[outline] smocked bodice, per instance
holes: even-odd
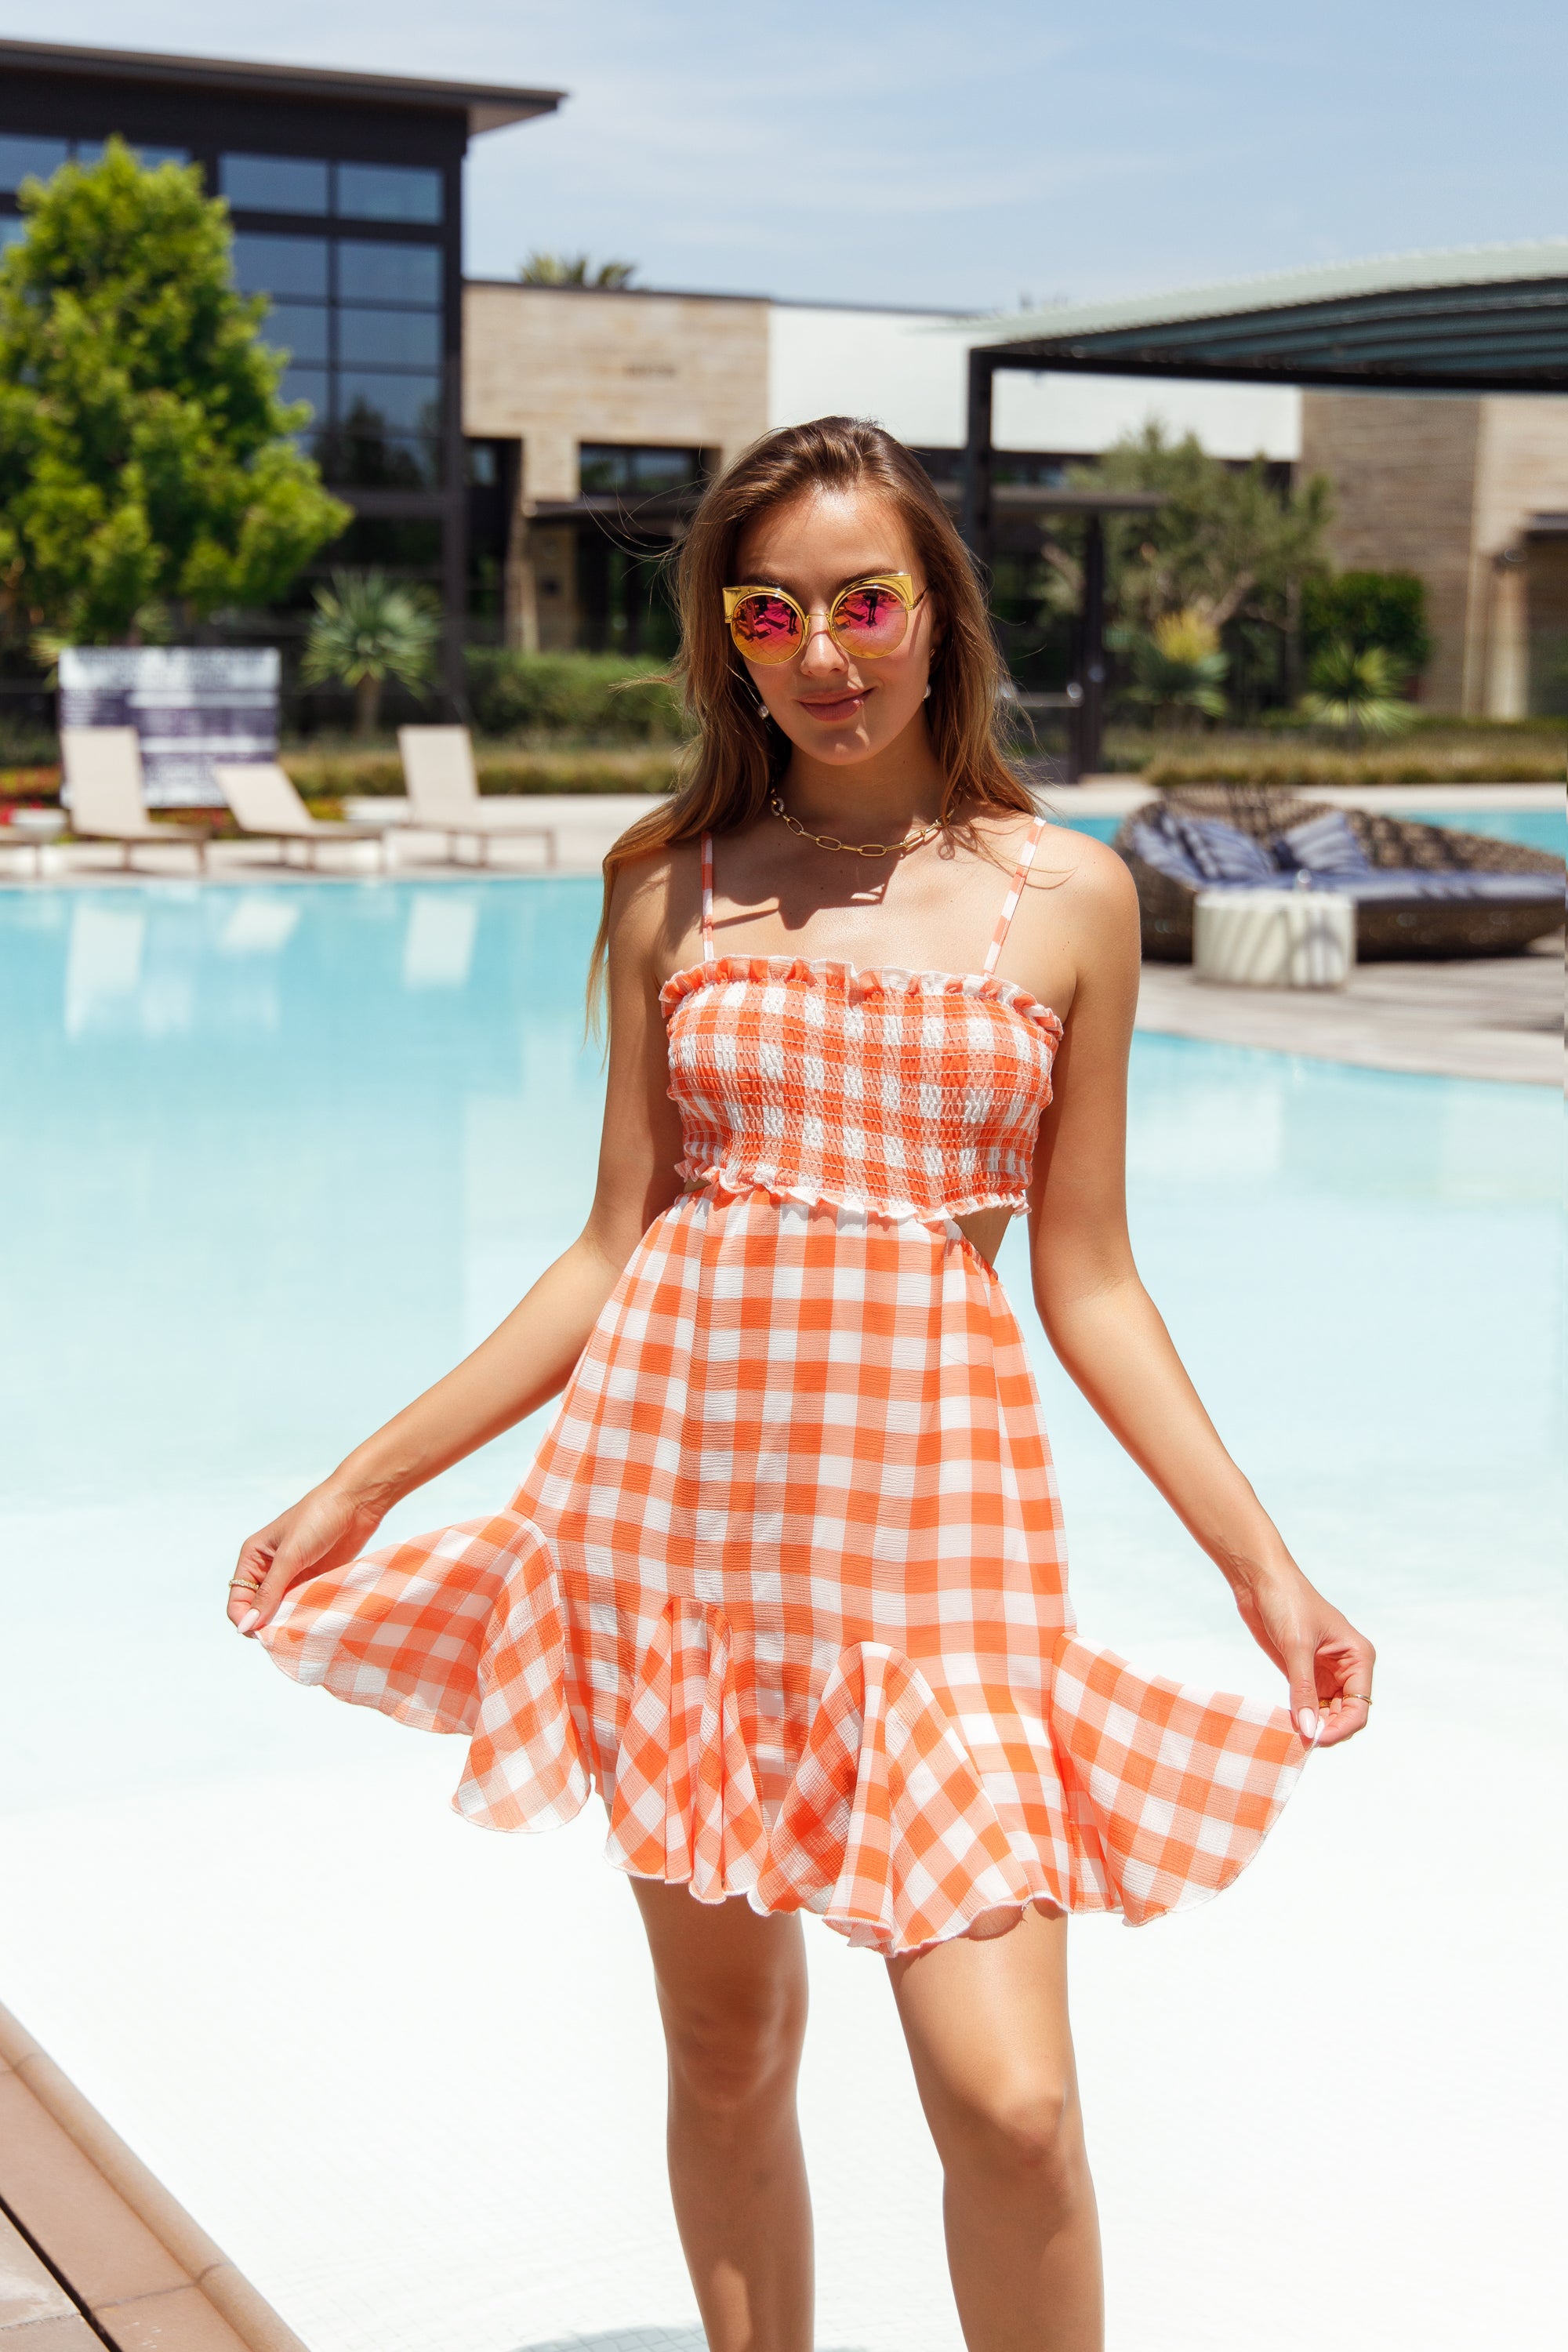
[[[1052,1062],[1062,1024],[1022,987],[989,975],[857,969],[840,961],[730,956],[675,974],[661,992],[668,1026],[671,1096],[680,1108],[687,1181],[736,1192],[757,1190],[930,1220],[1025,1204],[1040,1115],[1050,1099]]]

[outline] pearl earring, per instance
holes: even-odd
[[[756,707],[759,713],[765,722],[769,715],[768,707],[763,698],[759,697],[756,699]]]
[[[922,698],[929,699],[931,693],[931,686],[929,680],[925,687]]]

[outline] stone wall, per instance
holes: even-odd
[[[1327,544],[1338,569],[1409,569],[1425,580],[1435,652],[1423,684],[1423,701],[1436,709],[1458,711],[1464,707],[1466,652],[1471,583],[1473,520],[1481,404],[1479,400],[1443,396],[1307,392],[1302,402],[1301,470],[1327,475],[1334,490],[1335,512]]]
[[[464,430],[470,436],[521,439],[525,499],[566,500],[578,495],[577,445],[596,442],[704,448],[726,460],[765,429],[767,419],[768,309],[765,301],[532,287],[480,281],[466,286]]]
[[[1556,397],[1373,394],[1310,392],[1303,395],[1301,468],[1328,475],[1337,500],[1328,547],[1339,568],[1411,569],[1426,581],[1435,651],[1423,688],[1423,700],[1434,709],[1500,717],[1524,716],[1531,702],[1530,562],[1525,543],[1533,514],[1568,509],[1568,400]]]

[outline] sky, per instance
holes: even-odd
[[[481,137],[469,152],[468,263],[471,275],[508,277],[531,248],[633,261],[643,285],[979,310],[1130,295],[1370,255],[1568,234],[1560,115],[1568,57],[1568,12],[1555,0],[841,0],[830,10],[776,0],[269,0],[266,11],[182,0],[51,0],[47,38],[559,88],[571,94],[557,116]],[[38,11],[0,0],[0,35],[38,38]]]

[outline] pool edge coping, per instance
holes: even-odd
[[[13,2074],[31,2098],[89,2164],[106,2188],[150,2235],[247,2352],[310,2352],[305,2344],[90,2103],[16,2018],[0,2003],[0,2069]],[[24,2224],[53,2263],[48,2210],[28,2217]],[[111,2305],[88,2305],[100,2327],[111,2335]],[[170,2352],[178,2352],[178,2337],[170,2332]],[[0,2174],[0,2192],[9,2185]]]

